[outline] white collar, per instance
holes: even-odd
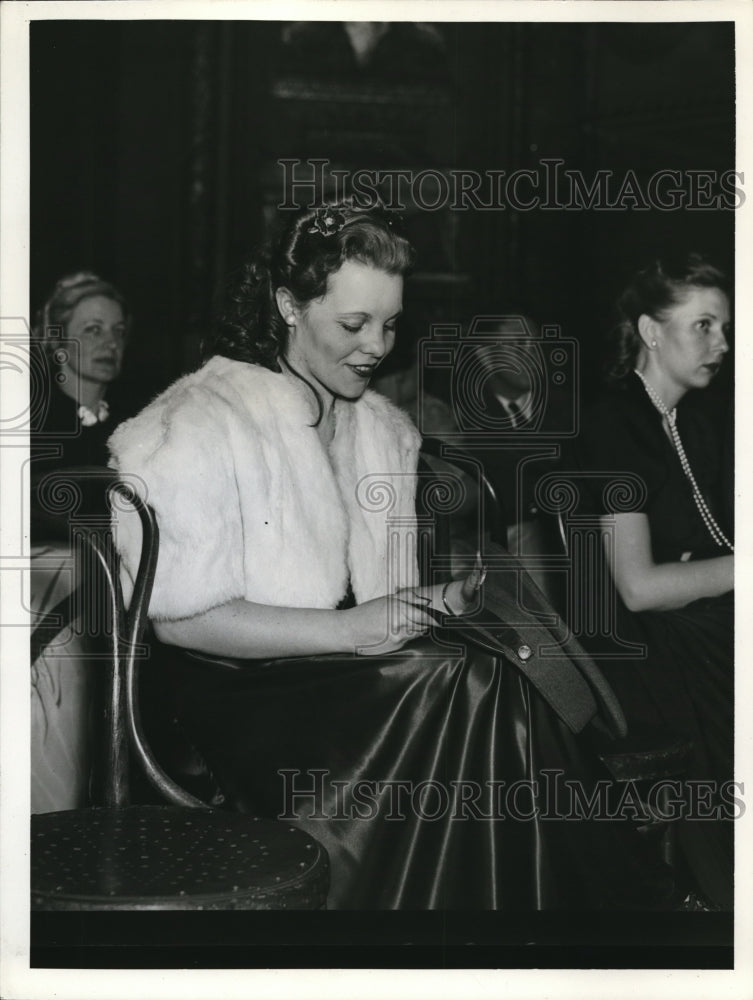
[[[82,426],[86,427],[95,425],[99,422],[105,422],[109,416],[109,406],[105,400],[100,400],[95,409],[92,409],[84,405],[80,405],[77,410],[77,414],[81,421]]]

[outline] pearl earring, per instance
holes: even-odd
[[[651,346],[652,349],[657,347],[657,341],[652,339]]]

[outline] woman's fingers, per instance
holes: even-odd
[[[462,581],[461,594],[461,599],[464,606],[467,607],[475,602],[477,595],[483,584],[487,574],[487,570],[483,563],[480,553],[477,552],[475,564],[467,577]]]
[[[480,577],[477,588],[478,590],[483,584],[487,575],[487,568],[482,559],[481,552],[477,550],[476,557],[476,561],[474,566],[474,570],[478,568]]]
[[[471,584],[474,593],[480,589],[487,575],[487,568],[483,562],[480,551],[477,551],[474,566],[468,578]]]
[[[405,601],[400,601],[399,614],[409,617],[413,620],[431,620],[431,613],[428,607],[424,605],[420,605]]]
[[[418,594],[414,591],[406,590],[395,595],[401,607],[405,622],[413,633],[427,631],[433,622],[429,609],[431,601],[428,597]]]
[[[349,610],[346,614],[354,615],[360,623],[357,634],[356,651],[361,655],[381,655],[399,650],[410,641],[426,633],[434,621],[429,609],[431,599],[411,589],[405,589],[395,594],[372,600]]]
[[[396,592],[395,597],[399,600],[428,607],[431,603],[431,598],[424,594],[419,593],[417,589],[413,588],[405,588]]]
[[[402,591],[395,595],[397,599],[400,603],[409,607],[424,611],[428,610],[431,605],[431,598],[417,594],[411,591]]]

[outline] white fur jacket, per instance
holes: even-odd
[[[336,430],[328,454],[312,424],[317,411],[310,390],[298,380],[254,365],[214,356],[203,368],[177,381],[134,418],[123,423],[109,439],[113,467],[121,472],[156,511],[160,532],[159,558],[149,616],[160,620],[188,617],[235,598],[278,606],[332,608],[344,597],[349,579],[358,604],[417,582],[415,547],[415,495],[419,434],[408,418],[384,398],[369,390],[356,402],[339,401],[335,404]],[[133,580],[141,547],[141,527],[136,514],[117,513],[113,530],[127,576]]]

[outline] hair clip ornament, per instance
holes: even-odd
[[[321,208],[316,210],[315,216],[311,226],[308,227],[307,232],[313,234],[317,233],[325,237],[333,236],[342,229],[345,223],[345,217],[340,211],[327,208]]]

